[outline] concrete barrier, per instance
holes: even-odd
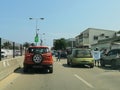
[[[7,59],[0,61],[0,80],[1,80],[6,77],[10,74],[14,72],[17,68],[22,67],[23,64],[24,56],[19,56],[14,58],[8,59]]]

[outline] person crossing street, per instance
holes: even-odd
[[[57,53],[57,61],[60,61],[61,56],[61,52],[59,50]]]

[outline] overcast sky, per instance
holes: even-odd
[[[45,44],[51,46],[52,46],[53,39],[64,38],[68,39],[69,38],[73,38],[78,35],[83,31],[87,29],[88,28],[95,28],[111,30],[116,30],[114,31],[120,30],[120,0],[0,0],[0,37],[6,39],[20,43],[29,42],[34,42],[34,40],[36,29],[36,19],[32,20],[29,20],[30,16],[32,18],[46,18],[43,20],[38,19],[38,23],[37,26],[39,30],[39,37],[43,39]],[[42,34],[45,33],[44,35]]]

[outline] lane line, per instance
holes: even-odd
[[[82,78],[76,74],[73,75],[80,80],[88,86],[92,88],[95,88],[93,86]]]

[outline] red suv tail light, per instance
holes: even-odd
[[[25,55],[25,60],[31,60],[31,57],[34,55],[29,53],[28,55],[28,53],[26,54]]]
[[[43,58],[46,60],[51,60],[52,58],[52,56],[50,55],[43,55]]]

